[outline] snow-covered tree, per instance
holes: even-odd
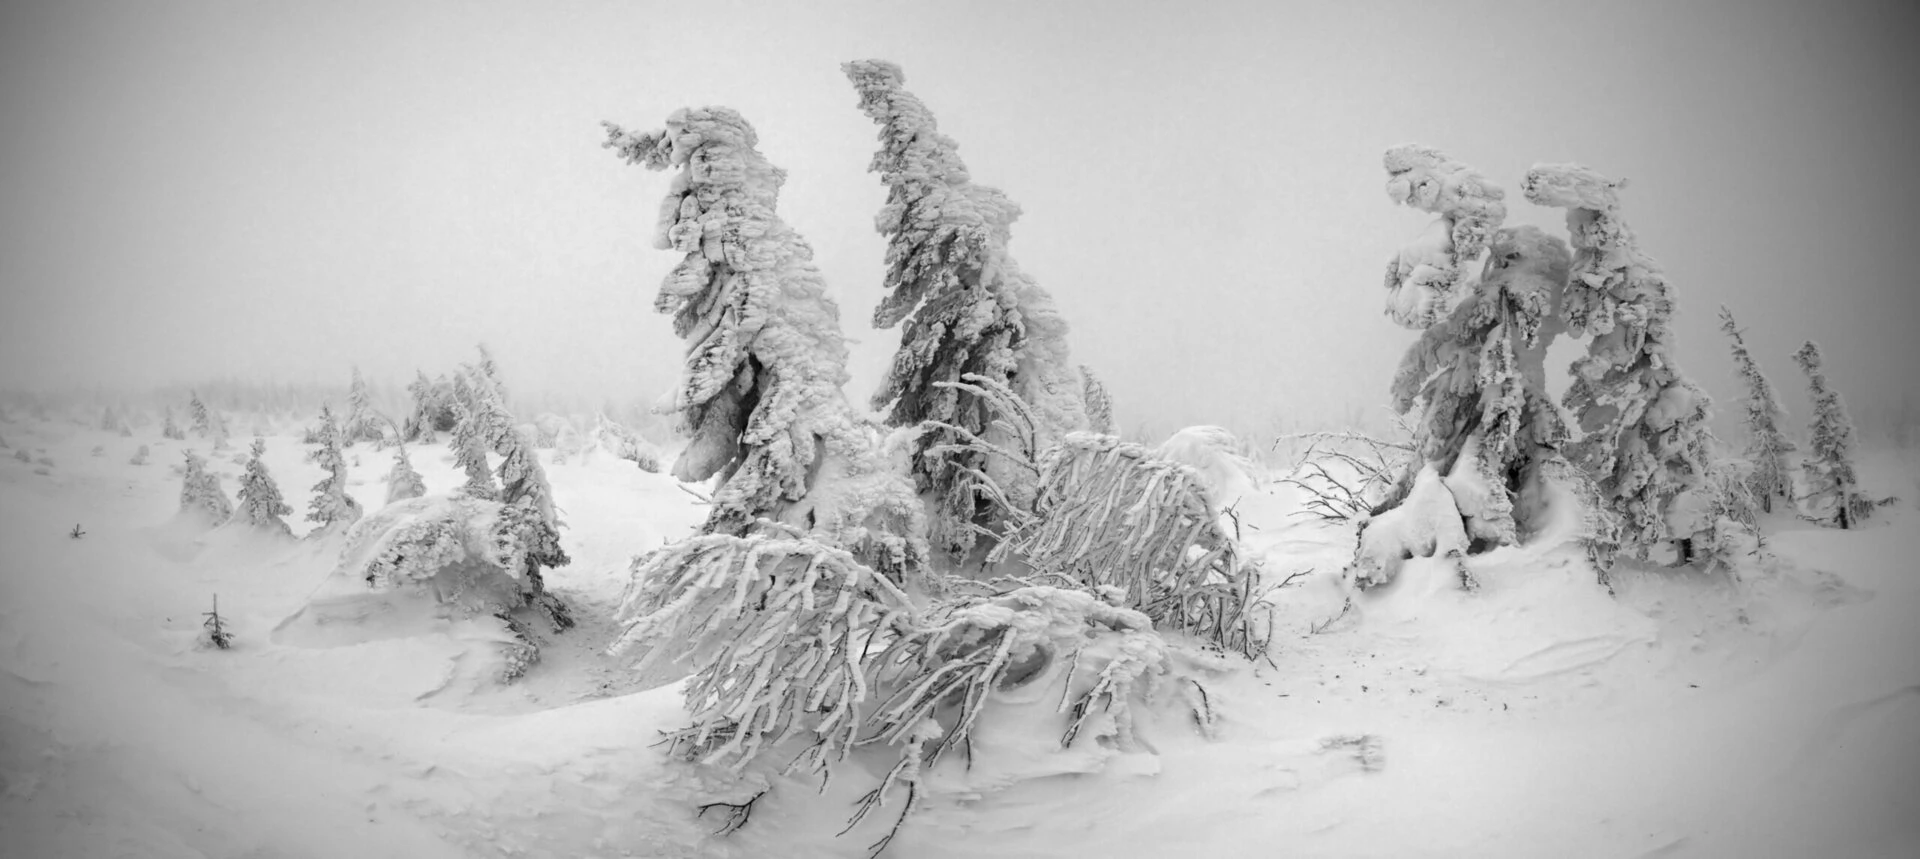
[[[129,464],[137,466],[146,464],[150,455],[150,451],[148,445],[140,445],[129,461]]]
[[[393,465],[387,478],[388,490],[386,504],[392,504],[401,500],[422,497],[425,493],[424,481],[416,470],[412,467],[404,444],[398,444],[396,450]]]
[[[197,435],[203,438],[208,437],[212,432],[212,424],[210,412],[195,392],[190,392],[190,411],[191,429]]]
[[[1036,491],[1034,477],[958,443],[969,433],[991,438],[991,408],[959,387],[943,387],[972,373],[1009,387],[1035,411],[1042,449],[1088,426],[1083,384],[1069,358],[1067,327],[1048,294],[1020,270],[1006,250],[1020,208],[1001,191],[974,183],[951,138],[939,132],[933,115],[917,97],[903,89],[904,73],[890,61],[862,60],[842,65],[860,96],[859,108],[879,126],[880,147],[871,165],[889,191],[875,225],[888,238],[884,286],[889,290],[872,317],[876,328],[902,327],[901,345],[873,403],[893,426],[923,426],[911,458],[916,483],[935,497],[934,541],[957,556],[970,549],[995,508],[981,493],[982,476],[990,476],[1021,505]]]
[[[453,385],[444,375],[437,380],[431,380],[422,372],[417,372],[416,380],[407,387],[412,401],[412,411],[404,422],[401,433],[403,440],[431,444],[437,440],[436,432],[452,430],[457,418],[453,412]]]
[[[1112,409],[1112,399],[1106,387],[1087,365],[1082,364],[1080,370],[1085,383],[1084,398],[1088,419],[1088,428],[1091,432],[1108,435],[1116,434]]]
[[[1744,402],[1747,439],[1744,455],[1750,467],[1745,471],[1748,489],[1761,511],[1771,512],[1773,498],[1780,498],[1791,501],[1795,495],[1788,456],[1798,447],[1779,426],[1787,415],[1769,382],[1746,347],[1743,334],[1730,310],[1723,304],[1720,309],[1723,331],[1730,338],[1736,371],[1747,391]]]
[[[1809,340],[1792,357],[1807,375],[1814,414],[1809,427],[1809,455],[1802,464],[1807,485],[1801,499],[1812,519],[1847,529],[1868,516],[1876,504],[1859,490],[1855,464],[1855,436],[1854,427],[1840,396],[1829,384],[1824,372],[1822,354],[1817,344]]]
[[[231,503],[221,488],[218,475],[207,470],[207,461],[193,450],[186,450],[185,455],[185,466],[180,501],[181,512],[202,516],[209,525],[224,524],[232,515]]]
[[[1587,353],[1570,367],[1572,382],[1564,401],[1584,434],[1571,447],[1571,457],[1598,483],[1602,498],[1620,519],[1622,546],[1644,560],[1655,546],[1674,540],[1681,560],[1696,561],[1698,550],[1727,542],[1713,537],[1710,499],[1690,496],[1712,495],[1707,475],[1715,442],[1708,427],[1711,403],[1706,393],[1681,374],[1675,362],[1671,318],[1674,302],[1660,268],[1640,251],[1634,234],[1620,215],[1619,189],[1624,185],[1580,165],[1535,165],[1522,183],[1525,197],[1534,204],[1564,208],[1576,258],[1562,307],[1572,335],[1591,337]]]
[[[1392,201],[1440,216],[1420,239],[1406,246],[1390,261],[1384,282],[1389,292],[1386,313],[1400,325],[1414,329],[1426,329],[1447,315],[1464,293],[1460,286],[1471,280],[1471,271],[1506,215],[1503,190],[1487,182],[1479,173],[1432,148],[1416,144],[1407,144],[1387,149],[1383,159],[1388,175],[1387,192]]]
[[[1499,228],[1505,216],[1504,192],[1470,168],[1427,146],[1406,145],[1387,150],[1384,158],[1390,199],[1441,216],[1424,237],[1397,253],[1388,270],[1388,315],[1404,326],[1426,329],[1403,357],[1392,387],[1394,409],[1412,416],[1414,452],[1385,498],[1372,510],[1351,577],[1363,586],[1388,579],[1406,550],[1398,544],[1404,534],[1426,548],[1432,534],[1464,533],[1475,550],[1517,543],[1541,525],[1547,468],[1569,433],[1545,385],[1544,357],[1562,327],[1556,312],[1569,275],[1570,255],[1565,243],[1531,226]],[[1395,524],[1398,520],[1435,516],[1456,521]],[[1422,474],[1436,478],[1425,494],[1416,493]],[[1371,556],[1382,552],[1395,556],[1384,562]],[[1405,505],[1414,509],[1387,516]]]
[[[348,415],[342,427],[343,444],[349,447],[359,440],[380,441],[383,437],[381,426],[384,420],[373,406],[363,377],[357,366],[352,368],[348,400],[349,408]]]
[[[491,430],[500,423],[499,404],[484,392],[476,392],[469,374],[463,372],[456,375],[454,382],[455,401],[452,407],[457,418],[451,434],[450,442],[455,454],[456,465],[466,474],[467,480],[460,490],[463,494],[480,499],[497,499],[498,495],[487,457]]]
[[[675,111],[664,130],[632,134],[608,123],[608,145],[629,163],[677,171],[660,210],[656,246],[685,254],[663,282],[654,307],[674,317],[674,331],[688,342],[682,380],[664,408],[675,413],[689,444],[672,469],[685,482],[719,478],[704,533],[745,535],[764,517],[806,529],[856,528],[877,510],[894,522],[891,539],[906,539],[920,513],[908,490],[892,492],[870,428],[857,421],[842,394],[847,350],[839,328],[838,310],[812,260],[812,249],[775,211],[785,174],[757,152],[755,130],[732,108],[710,107]],[[820,487],[836,482],[832,507],[823,507]]]
[[[325,534],[346,526],[359,519],[362,513],[360,506],[346,492],[346,464],[342,451],[339,426],[329,404],[322,404],[316,448],[309,452],[306,459],[324,469],[328,474],[313,487],[314,496],[310,501],[306,520],[318,523],[313,535]]]
[[[293,512],[291,507],[284,501],[263,460],[265,449],[264,439],[256,437],[253,441],[238,492],[239,506],[238,517],[251,526],[266,531],[287,535],[291,534],[288,524],[282,517]]]
[[[170,407],[165,407],[164,412],[162,434],[164,438],[175,440],[185,440],[185,434],[175,421]]]

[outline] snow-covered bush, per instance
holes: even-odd
[[[955,556],[964,555],[993,520],[995,506],[978,497],[979,475],[990,475],[1017,506],[1027,504],[1033,492],[1033,477],[961,444],[956,428],[990,440],[988,407],[962,387],[941,387],[974,374],[1011,387],[1034,411],[1042,448],[1088,426],[1083,380],[1075,373],[1066,341],[1067,327],[1049,295],[1019,269],[1007,251],[1011,225],[1021,210],[999,190],[974,183],[952,139],[939,132],[933,115],[919,99],[904,89],[900,67],[878,59],[843,64],[860,97],[859,108],[880,126],[880,148],[871,163],[889,192],[875,225],[888,239],[884,285],[889,291],[872,317],[876,328],[902,325],[901,346],[873,403],[893,426],[913,426],[935,420],[940,428],[922,434],[911,457],[915,482],[937,502],[932,539]]]
[[[1470,278],[1470,270],[1505,217],[1504,191],[1486,181],[1479,173],[1429,147],[1410,143],[1388,149],[1382,159],[1388,175],[1387,192],[1392,201],[1440,216],[1422,238],[1403,248],[1389,264],[1384,282],[1389,292],[1386,314],[1404,327],[1424,330],[1448,314],[1463,291],[1458,288]]]
[[[200,516],[208,526],[224,524],[232,515],[231,503],[220,486],[219,475],[208,471],[206,460],[193,450],[186,450],[185,462],[180,502],[181,513]]]
[[[1845,529],[1856,525],[1878,505],[1860,491],[1855,466],[1855,434],[1852,421],[1838,392],[1830,386],[1824,372],[1821,352],[1817,344],[1809,340],[1792,357],[1807,376],[1814,415],[1809,427],[1809,455],[1802,463],[1806,484],[1800,500],[1805,514],[1815,521]]]
[[[264,439],[256,437],[252,444],[238,492],[239,504],[238,519],[259,530],[286,535],[291,535],[290,526],[282,517],[293,512],[291,507],[284,501],[263,460],[265,445]]]
[[[1039,574],[1057,574],[1092,589],[1117,588],[1124,605],[1140,610],[1160,629],[1191,633],[1223,649],[1251,655],[1264,643],[1253,640],[1247,620],[1253,577],[1240,555],[1237,542],[1220,526],[1220,506],[1209,495],[1206,478],[1192,467],[1158,457],[1141,445],[1090,433],[1072,433],[1041,455],[1039,486],[1032,517],[1016,526],[989,558],[1019,556]]]
[[[1771,512],[1773,499],[1779,498],[1791,501],[1794,496],[1792,475],[1788,457],[1798,447],[1779,426],[1786,414],[1771,385],[1746,347],[1743,335],[1728,307],[1721,305],[1722,331],[1730,338],[1736,371],[1746,389],[1744,420],[1748,436],[1744,455],[1750,467],[1745,470],[1748,481],[1747,489],[1762,511]]]
[[[359,519],[363,513],[359,504],[346,493],[346,475],[347,465],[342,454],[339,428],[329,405],[323,404],[317,434],[316,448],[307,454],[306,460],[320,466],[328,474],[312,488],[314,496],[310,501],[306,520],[318,523],[309,537],[318,537],[332,534]]]
[[[401,501],[424,496],[426,492],[422,477],[412,466],[403,443],[397,443],[393,465],[387,477],[388,492],[386,501],[388,505]]]
[[[1580,165],[1537,165],[1527,173],[1522,189],[1529,202],[1568,209],[1567,224],[1576,253],[1562,308],[1571,334],[1591,337],[1587,353],[1570,367],[1572,382],[1564,400],[1584,434],[1571,447],[1570,457],[1597,482],[1603,501],[1620,518],[1622,545],[1643,560],[1664,541],[1678,541],[1681,558],[1691,557],[1690,543],[1721,544],[1711,533],[1716,524],[1701,515],[1711,504],[1675,503],[1684,494],[1709,491],[1705,474],[1712,459],[1713,438],[1708,428],[1711,400],[1676,367],[1671,326],[1673,300],[1661,270],[1641,252],[1632,231],[1620,215],[1618,191],[1623,185]]]

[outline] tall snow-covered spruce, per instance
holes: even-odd
[[[1505,216],[1504,192],[1470,168],[1427,146],[1406,145],[1387,150],[1384,160],[1391,200],[1440,216],[1424,237],[1401,250],[1389,265],[1387,314],[1403,326],[1425,330],[1404,356],[1392,386],[1394,409],[1414,414],[1416,454],[1364,527],[1352,575],[1363,586],[1391,579],[1405,556],[1440,550],[1432,534],[1458,532],[1456,552],[1518,543],[1540,527],[1550,478],[1564,470],[1557,453],[1568,431],[1545,385],[1544,354],[1562,328],[1556,312],[1569,275],[1570,254],[1564,242],[1533,227],[1499,228]],[[1413,497],[1421,489],[1433,497]]]
[[[202,517],[205,524],[212,526],[226,523],[232,516],[231,503],[220,486],[219,476],[206,470],[207,461],[194,450],[185,450],[185,463],[180,500],[181,512]]]
[[[1788,455],[1798,447],[1779,426],[1786,416],[1770,382],[1762,372],[1746,346],[1743,333],[1729,309],[1722,304],[1720,311],[1723,332],[1729,337],[1736,371],[1746,389],[1744,403],[1744,422],[1748,437],[1744,457],[1749,467],[1746,479],[1748,490],[1762,511],[1771,512],[1773,499],[1780,498],[1791,502],[1795,494]]]
[[[264,439],[257,437],[253,441],[238,492],[239,506],[237,516],[253,528],[283,535],[291,535],[290,527],[282,517],[292,513],[292,509],[283,499],[263,460],[265,449]]]
[[[353,367],[348,397],[348,415],[342,427],[343,444],[349,447],[357,441],[366,440],[378,442],[384,438],[381,428],[383,420],[373,406],[368,388],[358,367]]]
[[[672,411],[690,442],[672,468],[683,482],[719,478],[703,533],[746,536],[762,518],[821,535],[895,576],[923,556],[919,504],[906,480],[888,471],[874,429],[857,420],[844,398],[847,349],[839,328],[838,309],[812,260],[811,248],[775,211],[785,174],[757,152],[754,128],[730,107],[677,110],[661,130],[636,134],[608,123],[608,146],[629,163],[676,172],[660,210],[655,246],[685,254],[660,287],[655,309],[673,316],[675,333],[688,342],[682,380],[663,409]]]
[[[1584,434],[1571,447],[1571,457],[1597,482],[1603,501],[1619,518],[1622,547],[1644,561],[1656,547],[1675,540],[1680,561],[1726,560],[1710,557],[1712,547],[1731,544],[1715,532],[1727,522],[1713,515],[1715,483],[1709,476],[1714,440],[1708,427],[1711,403],[1706,393],[1681,374],[1674,361],[1671,319],[1675,304],[1660,268],[1640,250],[1634,234],[1620,214],[1619,190],[1623,185],[1579,164],[1540,165],[1529,170],[1522,185],[1525,198],[1538,205],[1568,209],[1567,224],[1576,254],[1563,308],[1572,335],[1591,337],[1586,355],[1571,364],[1572,381],[1564,401]]]
[[[1801,500],[1809,516],[1818,521],[1844,529],[1852,527],[1868,516],[1876,504],[1860,492],[1855,467],[1855,434],[1853,425],[1839,394],[1829,384],[1824,371],[1822,354],[1817,344],[1809,340],[1792,356],[1807,376],[1814,414],[1809,429],[1809,454],[1803,465],[1807,485]]]
[[[873,403],[893,426],[925,426],[913,450],[912,469],[920,489],[933,493],[938,507],[931,534],[940,547],[963,556],[998,509],[983,496],[982,479],[990,476],[1018,506],[1028,504],[1036,490],[1035,476],[963,443],[972,434],[995,442],[989,405],[960,387],[949,387],[971,373],[1008,386],[1034,410],[1041,450],[1088,426],[1083,384],[1070,361],[1066,324],[1047,293],[1019,269],[1007,252],[1011,226],[1021,211],[1002,191],[974,183],[954,140],[939,132],[933,115],[917,97],[903,89],[904,75],[897,65],[882,60],[860,60],[842,65],[860,96],[859,108],[880,127],[880,146],[871,165],[889,191],[875,225],[888,239],[884,285],[889,291],[872,316],[875,327],[902,326],[901,346]]]

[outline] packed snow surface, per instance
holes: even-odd
[[[1826,530],[1782,516],[1767,520],[1776,568],[1743,570],[1739,578],[1620,567],[1609,595],[1575,547],[1508,547],[1468,560],[1479,590],[1463,593],[1449,561],[1414,557],[1389,584],[1347,597],[1338,573],[1353,553],[1353,529],[1301,517],[1295,488],[1275,480],[1239,480],[1237,514],[1269,584],[1302,573],[1273,594],[1271,661],[1233,661],[1207,680],[1216,737],[1173,717],[1141,725],[1151,749],[1064,753],[1042,723],[1054,715],[1042,681],[999,694],[971,773],[946,760],[886,855],[902,857],[1069,856],[1920,856],[1920,529],[1912,453],[1869,457],[1877,491],[1909,498],[1855,531]],[[842,837],[852,799],[873,785],[846,771],[831,786],[777,778],[744,827],[724,837],[696,805],[751,793],[666,756],[653,743],[687,721],[674,675],[642,677],[605,652],[632,556],[689,534],[706,510],[671,480],[609,456],[547,466],[573,563],[548,576],[580,625],[542,636],[542,661],[512,685],[496,683],[500,623],[412,606],[315,635],[302,608],[327,601],[343,538],[305,541],[177,516],[183,446],[200,450],[229,493],[242,469],[229,452],[144,431],[131,438],[63,422],[13,422],[4,435],[33,461],[0,460],[0,848],[5,857],[369,857],[862,856],[893,819],[878,812]],[[320,474],[294,435],[268,436],[267,464],[294,506]],[[349,449],[348,492],[375,513],[392,454],[364,442]],[[410,449],[431,493],[461,482],[444,447]],[[223,651],[201,643],[202,620],[215,595],[235,644]],[[153,451],[145,465],[128,462],[141,444]]]

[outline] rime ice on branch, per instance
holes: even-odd
[[[681,481],[720,479],[704,532],[745,535],[762,517],[829,531],[854,542],[845,546],[867,561],[887,565],[869,552],[882,549],[898,564],[917,557],[918,503],[904,481],[883,473],[871,432],[854,417],[843,396],[847,349],[839,329],[838,310],[813,262],[810,246],[775,213],[784,174],[757,151],[754,129],[732,108],[710,107],[675,111],[664,130],[632,134],[608,123],[608,146],[630,163],[677,171],[660,210],[655,246],[685,254],[661,285],[655,308],[674,317],[674,331],[688,343],[682,379],[668,406],[691,441],[672,469]],[[815,490],[838,483],[833,508],[824,510]],[[861,530],[870,512],[894,523],[875,530]]]
[[[1731,340],[1736,372],[1748,391],[1744,403],[1744,421],[1748,436],[1744,457],[1750,468],[1746,476],[1748,490],[1761,510],[1771,512],[1774,497],[1792,501],[1794,493],[1788,455],[1798,448],[1779,426],[1786,415],[1771,385],[1746,347],[1743,334],[1729,309],[1723,305],[1720,309],[1723,330]]]
[[[1401,326],[1425,330],[1447,314],[1460,296],[1459,286],[1470,277],[1469,267],[1477,260],[1506,215],[1503,190],[1488,183],[1480,174],[1430,147],[1410,143],[1386,150],[1383,161],[1388,174],[1387,194],[1395,202],[1440,216],[1422,238],[1404,247],[1389,264],[1384,282],[1389,292],[1386,313]]]
[[[1808,341],[1792,356],[1808,377],[1814,416],[1810,424],[1809,456],[1803,464],[1807,485],[1802,500],[1813,519],[1847,529],[1868,516],[1876,504],[1859,491],[1854,463],[1855,449],[1854,427],[1838,392],[1831,388],[1824,373],[1822,356],[1818,344]]]
[[[1710,401],[1705,393],[1680,373],[1673,358],[1672,297],[1659,267],[1639,251],[1633,232],[1619,214],[1618,183],[1580,165],[1537,165],[1526,174],[1522,192],[1534,204],[1568,209],[1567,223],[1576,253],[1563,311],[1573,336],[1591,335],[1588,352],[1571,366],[1572,383],[1564,401],[1585,434],[1572,448],[1572,458],[1598,482],[1602,498],[1621,520],[1623,545],[1643,559],[1660,541],[1679,540],[1682,560],[1692,560],[1693,546],[1721,544],[1710,516],[1712,487],[1707,479],[1713,440],[1707,426]]]
[[[875,224],[889,240],[884,285],[889,291],[873,315],[876,328],[902,324],[902,341],[889,373],[873,400],[893,426],[914,426],[931,419],[991,439],[989,406],[959,388],[939,386],[975,374],[1011,387],[1036,413],[1041,450],[1088,425],[1082,382],[1072,368],[1066,341],[1067,327],[1048,294],[1021,272],[1007,252],[1011,224],[1021,212],[1001,191],[974,183],[951,138],[939,133],[934,117],[919,99],[902,88],[905,77],[897,65],[867,59],[842,65],[860,95],[860,108],[880,126],[881,147],[870,164],[889,191]],[[991,475],[1016,503],[1025,504],[1034,491],[1032,478],[986,456],[954,447],[961,436],[949,429],[931,428],[917,440],[912,462],[916,481],[939,502],[933,538],[956,555],[969,549],[994,508],[976,491],[977,475]]]

